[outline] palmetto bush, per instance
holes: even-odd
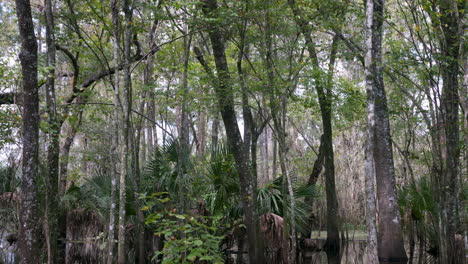
[[[433,186],[429,178],[425,176],[403,187],[400,187],[398,193],[398,202],[401,215],[409,214],[410,219],[409,219],[408,223],[405,223],[407,227],[414,223],[418,239],[424,242],[424,246],[428,251],[434,255],[437,255],[438,247],[437,219],[439,213],[437,207],[437,203],[434,196]]]

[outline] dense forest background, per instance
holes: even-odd
[[[466,36],[466,1],[460,0],[202,0],[198,1],[78,0],[9,0],[0,2],[0,263],[306,263],[304,251],[326,251],[329,263],[466,263],[468,174],[468,68]],[[342,259],[346,241],[365,240],[365,253],[359,260]]]

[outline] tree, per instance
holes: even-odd
[[[107,263],[109,264],[114,263],[114,252],[115,230],[115,212],[117,203],[116,199],[117,185],[117,181],[119,173],[118,164],[119,166],[119,161],[122,162],[119,157],[119,135],[120,121],[119,123],[120,115],[120,79],[118,71],[114,75],[114,80],[112,83],[114,92],[113,101],[114,106],[113,111],[113,122],[112,126],[113,128],[111,152],[112,167],[111,176],[111,186],[110,203],[111,203],[109,215],[108,234],[108,242]],[[119,9],[118,0],[112,0],[111,3],[112,20],[113,30],[113,52],[115,65],[119,64],[120,47],[119,44]]]
[[[39,141],[39,102],[38,89],[37,66],[37,45],[32,18],[30,1],[26,0],[16,0],[16,8],[18,19],[19,30],[21,38],[21,51],[20,56],[22,72],[23,88],[23,138],[22,143],[23,147],[22,164],[21,196],[20,226],[21,235],[19,241],[20,259],[20,263],[40,263],[40,237],[38,221],[39,217],[37,190],[39,159],[38,161]]]
[[[339,252],[339,238],[338,215],[338,204],[335,183],[335,171],[333,147],[332,112],[332,79],[336,54],[336,46],[337,38],[333,38],[332,48],[330,57],[328,78],[324,78],[322,72],[315,45],[312,39],[312,29],[299,8],[296,5],[295,0],[289,0],[288,2],[292,10],[296,24],[298,25],[305,40],[306,45],[312,64],[314,74],[316,79],[315,86],[317,92],[320,108],[322,120],[323,134],[321,138],[321,148],[323,151],[323,155],[325,172],[327,200],[327,247],[333,251]]]
[[[46,64],[49,68],[45,86],[46,90],[46,98],[48,117],[48,133],[49,139],[47,153],[47,160],[48,174],[47,178],[46,209],[45,221],[48,258],[48,263],[63,263],[65,259],[64,254],[64,246],[58,247],[59,227],[59,163],[60,146],[59,143],[60,125],[57,114],[57,108],[55,88],[56,47],[55,38],[55,28],[52,1],[46,0],[44,13],[46,22],[46,32],[47,60]]]
[[[264,263],[263,250],[259,250],[258,243],[260,243],[257,231],[258,222],[256,210],[255,193],[253,179],[249,164],[249,160],[247,155],[248,151],[245,147],[240,133],[235,110],[234,105],[233,91],[231,85],[231,80],[225,52],[225,45],[223,36],[218,28],[214,27],[208,31],[217,72],[217,79],[215,91],[226,132],[229,147],[232,149],[240,179],[241,196],[249,243],[249,255],[250,263]],[[216,18],[217,4],[216,0],[205,0],[203,3],[203,12],[206,18]]]
[[[132,176],[131,157],[132,131],[131,123],[132,95],[131,68],[130,62],[131,58],[132,25],[133,1],[129,0],[123,0],[122,7],[125,17],[124,38],[123,51],[124,71],[123,75],[124,80],[123,91],[121,102],[123,114],[122,123],[123,135],[120,162],[121,160],[119,190],[119,217],[118,240],[118,263],[122,264],[126,263],[126,250],[125,246],[126,240],[126,187],[127,189],[126,178]]]
[[[368,117],[368,136],[370,148],[367,152],[369,161],[366,169],[369,174],[375,173],[379,214],[378,237],[378,255],[381,263],[406,263],[407,259],[404,247],[398,206],[397,202],[392,144],[390,132],[390,125],[388,115],[387,99],[385,93],[383,77],[382,52],[382,35],[384,15],[384,0],[368,0],[366,3],[366,28],[367,32],[366,46],[367,50],[366,55],[366,81]],[[368,181],[373,180],[369,178]]]
[[[460,162],[459,129],[459,108],[460,100],[458,92],[459,86],[459,61],[461,48],[460,45],[460,38],[463,31],[457,2],[449,0],[442,0],[438,2],[441,15],[438,25],[442,30],[442,35],[440,38],[440,43],[442,55],[441,63],[442,81],[443,79],[441,101],[442,139],[444,169],[440,179],[440,199],[441,227],[442,225],[440,243],[441,257],[441,261],[452,264],[458,263],[460,257],[456,248],[455,235],[458,230],[457,204],[458,180]]]

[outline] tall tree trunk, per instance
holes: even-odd
[[[122,122],[123,138],[121,153],[120,181],[119,186],[119,219],[118,242],[118,264],[122,264],[126,263],[126,207],[126,188],[127,190],[126,178],[132,174],[130,165],[131,157],[129,146],[132,132],[130,120],[132,97],[131,69],[130,66],[131,44],[132,38],[132,15],[133,9],[131,0],[122,0],[122,8],[125,18],[123,53],[124,66],[123,71],[123,77],[124,81],[122,99],[123,118]]]
[[[46,66],[49,67],[49,70],[46,82],[46,100],[49,126],[48,134],[47,163],[48,173],[46,181],[46,193],[45,232],[49,264],[56,263],[59,261],[64,262],[64,251],[59,258],[58,245],[58,202],[59,154],[59,140],[60,126],[57,115],[55,89],[55,75],[56,53],[54,26],[54,20],[51,0],[45,0],[45,9],[44,11],[46,23],[46,35],[47,59]]]
[[[141,264],[146,263],[145,256],[145,247],[144,243],[145,241],[144,232],[145,230],[144,215],[142,210],[140,210],[141,206],[141,202],[139,198],[140,190],[141,178],[140,151],[144,153],[144,144],[140,144],[142,136],[144,136],[144,130],[145,130],[143,126],[144,122],[142,117],[139,117],[136,122],[134,133],[132,133],[131,143],[129,148],[132,154],[132,180],[134,200],[134,205],[136,209],[137,220],[136,229],[136,234],[137,240],[135,244],[135,263]],[[139,113],[143,113],[145,108],[145,100],[141,99],[141,101],[138,110]],[[147,93],[143,92],[140,98],[147,98],[146,97]]]
[[[37,51],[38,47],[34,31],[34,25],[32,19],[30,1],[26,0],[16,0],[16,11],[18,19],[19,30],[21,38],[21,50],[20,57],[22,73],[23,103],[23,122],[22,131],[23,135],[22,142],[23,147],[22,162],[21,197],[19,216],[20,224],[19,248],[20,263],[24,264],[33,263],[40,263],[40,246],[39,214],[37,191],[39,158],[38,160],[39,134],[39,104],[37,70]]]
[[[457,1],[449,0],[439,0],[440,15],[440,21],[443,35],[441,38],[441,49],[443,57],[441,63],[443,85],[442,86],[441,109],[442,113],[443,133],[445,140],[443,147],[445,154],[443,157],[444,161],[444,170],[441,181],[442,199],[441,207],[443,236],[441,240],[441,261],[448,264],[452,264],[459,263],[464,256],[459,256],[456,246],[455,235],[458,230],[458,219],[456,209],[458,187],[459,160],[460,156],[459,135],[459,103],[458,86],[460,38],[463,31],[460,31],[459,18]]]
[[[233,152],[237,170],[239,174],[241,190],[241,198],[245,217],[245,221],[249,243],[249,257],[250,263],[264,263],[264,255],[263,251],[257,249],[260,242],[257,235],[257,227],[258,219],[256,209],[256,193],[249,164],[249,160],[246,154],[249,150],[246,150],[240,132],[234,107],[234,96],[225,51],[225,46],[224,39],[218,27],[213,27],[209,32],[217,73],[218,81],[215,90],[221,114],[225,128],[229,146]],[[216,17],[217,9],[217,4],[216,0],[203,0],[203,12],[205,16],[211,18]]]
[[[150,120],[155,121],[156,119],[156,113],[155,96],[154,87],[151,86],[156,82],[153,78],[153,71],[154,57],[150,55],[146,60],[144,67],[143,76],[143,84],[145,85],[145,89],[149,89],[149,100],[146,105],[147,105],[147,114]],[[154,146],[157,146],[157,140],[156,125],[151,122],[152,121],[147,121],[146,133],[147,137],[144,137],[144,141],[147,145],[148,154],[149,158],[153,154]],[[158,22],[154,21],[148,35],[148,45],[150,49],[153,49],[155,44],[155,33]]]
[[[115,225],[115,217],[117,201],[116,202],[117,182],[119,172],[118,168],[119,162],[123,162],[119,158],[119,143],[120,113],[119,109],[120,103],[120,87],[119,70],[115,71],[113,83],[112,81],[114,91],[113,102],[114,106],[113,111],[113,124],[112,122],[113,129],[111,150],[110,152],[112,164],[111,179],[111,191],[110,204],[111,202],[108,230],[108,241],[107,264],[111,264],[114,263]],[[113,28],[113,53],[115,65],[118,65],[120,53],[119,42],[119,11],[118,0],[112,0],[111,3],[112,20]]]
[[[326,247],[332,251],[339,252],[339,237],[338,214],[338,203],[336,191],[335,178],[334,152],[333,145],[332,118],[332,103],[333,97],[332,93],[334,66],[336,55],[338,42],[338,38],[335,36],[332,41],[332,44],[330,56],[328,74],[326,84],[326,94],[317,90],[319,95],[325,96],[325,102],[321,103],[319,102],[321,110],[323,129],[323,134],[324,152],[325,164],[324,162],[327,203],[327,238]]]
[[[397,203],[392,145],[386,97],[384,88],[382,62],[382,29],[384,17],[384,0],[367,0],[366,17],[366,28],[368,32],[366,43],[367,49],[366,76],[367,101],[369,110],[368,115],[369,137],[372,150],[373,165],[375,170],[379,214],[378,229],[378,254],[380,263],[406,263],[407,258],[403,242],[399,210]],[[369,159],[369,167],[371,162],[372,163]]]
[[[367,107],[368,114],[367,125],[367,138],[365,144],[365,182],[366,204],[366,223],[368,236],[367,239],[367,260],[369,264],[375,264],[379,263],[378,259],[377,224],[376,219],[377,213],[375,191],[375,179],[376,179],[372,145],[373,143],[372,130],[374,126],[374,108],[373,104],[368,104]],[[367,3],[365,31],[366,29],[366,44],[367,50],[365,56],[365,65],[369,65],[372,61],[372,30],[373,18],[372,11],[373,5]],[[366,78],[366,90],[372,90],[373,82],[373,78]],[[370,67],[365,67],[366,76],[371,76]]]
[[[187,186],[183,186],[181,183],[184,176],[185,162],[190,154],[189,120],[188,116],[187,107],[187,99],[189,91],[188,84],[188,65],[190,56],[191,36],[187,36],[188,30],[188,24],[183,24],[184,32],[181,32],[184,34],[183,41],[184,48],[183,53],[183,59],[182,86],[180,87],[181,91],[182,100],[180,110],[180,122],[178,125],[178,133],[179,137],[178,152],[178,161],[177,165],[179,185],[179,199],[178,204],[180,213],[184,212],[186,208],[184,195],[187,193]]]
[[[311,37],[312,29],[302,14],[301,10],[297,7],[294,0],[288,0],[290,6],[293,12],[296,23],[299,27],[305,39],[307,49],[312,62],[312,65],[317,73],[316,79],[318,80],[315,85],[317,93],[321,112],[323,132],[323,136],[324,152],[325,179],[327,203],[327,237],[326,248],[335,251],[339,251],[339,245],[338,208],[338,204],[336,192],[333,145],[333,136],[331,120],[332,118],[332,103],[331,82],[324,84],[323,78],[320,73],[321,71],[315,45]],[[333,69],[334,52],[332,47],[331,57],[330,62],[331,70]],[[329,74],[333,73],[329,70]]]

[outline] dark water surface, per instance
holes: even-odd
[[[367,263],[366,258],[366,241],[349,241],[342,244],[340,252],[327,253],[324,251],[301,251],[299,263],[304,264],[338,264],[351,263],[362,264]]]

